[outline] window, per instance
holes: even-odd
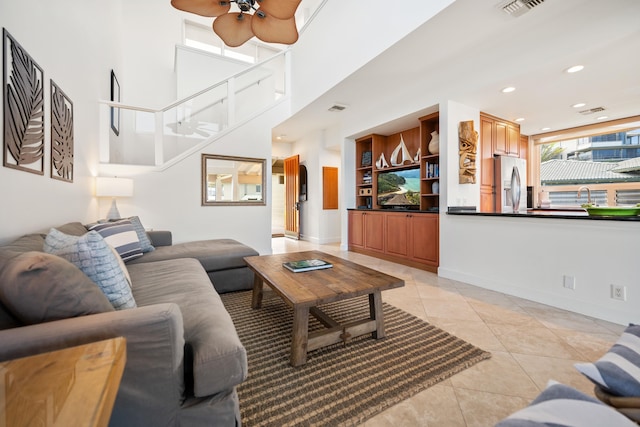
[[[251,40],[241,46],[233,48],[225,46],[221,39],[214,33],[211,27],[191,21],[185,19],[184,24],[184,45],[229,58],[244,62],[248,64],[253,64],[268,58],[281,51],[258,42]]]
[[[640,117],[636,117],[590,126],[540,135],[533,138],[536,145],[539,161],[535,167],[537,171],[537,192],[542,188],[548,192],[552,207],[578,207],[587,201],[588,191],[578,191],[582,187],[588,187],[592,203],[611,206],[620,205],[634,205],[640,202]]]

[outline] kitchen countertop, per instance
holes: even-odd
[[[572,209],[568,208],[564,209],[550,208],[538,208],[534,209],[529,209],[525,212],[517,213],[483,212],[479,212],[471,210],[448,210],[447,215],[478,216],[509,217],[543,218],[570,219],[608,221],[640,221],[640,216],[589,216],[587,212],[580,208]]]

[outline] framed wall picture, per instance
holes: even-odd
[[[51,178],[73,183],[74,151],[73,112],[73,105],[71,101],[67,96],[57,85],[52,79],[50,85],[51,107],[51,173],[50,171]]]
[[[3,166],[37,174],[44,175],[44,140],[45,136],[44,121],[44,74],[42,69],[15,39],[3,27],[3,50],[4,54],[3,81],[3,122],[4,126],[3,147]]]
[[[120,85],[118,81],[114,71],[111,69],[111,95],[110,100],[114,102],[120,102]],[[120,108],[111,107],[111,128],[116,135],[119,135],[120,129]]]

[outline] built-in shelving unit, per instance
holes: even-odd
[[[418,126],[389,135],[371,134],[355,140],[355,177],[356,209],[349,211],[349,250],[360,252],[436,272],[439,261],[439,197],[440,163],[439,150],[428,151],[434,132],[439,134],[439,112],[418,118]],[[413,202],[411,206],[395,205],[391,207],[378,203],[388,203],[389,193],[378,198],[378,178],[384,173],[415,170],[418,176],[410,178],[419,180],[419,189],[410,197]]]

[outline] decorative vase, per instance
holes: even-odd
[[[438,181],[434,181],[432,184],[432,193],[435,194],[439,194],[439,183]]]
[[[429,143],[428,147],[428,151],[432,154],[439,154],[439,136],[438,132],[434,130],[431,134],[431,140]]]

